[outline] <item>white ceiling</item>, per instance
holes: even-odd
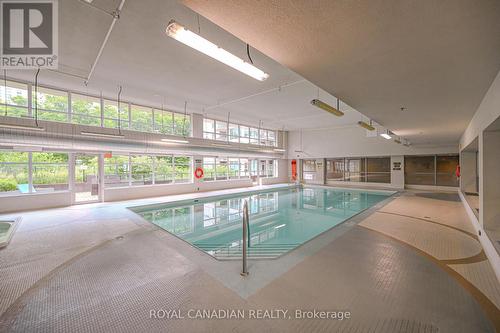
[[[346,1],[340,0],[312,1],[184,0],[186,5],[325,90],[339,97],[361,112],[415,143],[456,143],[467,125],[500,68],[500,1],[496,0],[422,0],[418,1],[404,0],[392,1],[358,0]],[[304,126],[324,126],[321,119],[303,121]],[[399,111],[402,106],[408,109],[404,112]],[[310,111],[303,109],[304,116]]]
[[[289,129],[342,126],[356,123],[363,116],[343,103],[340,108],[346,112],[346,116],[338,118],[310,105],[310,100],[318,97],[334,106],[336,102],[334,97],[318,88],[290,70],[252,48],[251,55],[255,65],[271,75],[266,81],[260,82],[230,68],[166,36],[164,31],[170,19],[174,19],[193,31],[198,32],[198,16],[200,21],[200,33],[204,37],[246,60],[246,44],[176,1],[152,0],[127,0],[87,88],[82,79],[43,70],[38,78],[41,83],[73,90],[103,95],[115,99],[119,84],[123,86],[122,98],[159,106],[164,95],[168,107],[181,112],[184,107],[184,101],[188,101],[188,112],[205,113],[210,116],[226,120],[229,112],[231,120],[257,126],[261,120],[264,127],[279,129]],[[89,71],[112,20],[111,16],[77,0],[59,1],[60,15],[60,44],[59,56],[60,70],[84,77],[88,75]],[[120,0],[93,0],[93,5],[111,12],[119,5]],[[33,81],[34,71],[9,71],[8,76]]]

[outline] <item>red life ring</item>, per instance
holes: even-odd
[[[204,176],[204,172],[202,168],[200,167],[199,167],[195,169],[194,174],[195,178],[199,179],[203,177]]]
[[[459,178],[460,176],[461,171],[460,169],[460,165],[457,165],[455,175],[456,173],[456,177]]]

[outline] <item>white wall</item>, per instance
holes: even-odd
[[[407,147],[385,139],[379,136],[373,137],[366,137],[366,131],[358,126],[326,130],[303,130],[302,135],[302,148],[300,144],[300,132],[296,131],[289,132],[288,136],[289,140],[288,145],[289,149],[288,154],[288,159],[299,158],[322,158],[345,157],[380,156],[430,154],[458,153],[458,145],[432,146],[415,146]],[[295,152],[295,150],[302,150],[303,152]]]
[[[483,138],[483,131],[500,116],[500,72],[499,72],[483,99],[466,129],[460,139],[460,149],[467,147],[474,140],[478,137],[478,162],[479,184],[479,220],[476,219],[463,195],[461,195],[462,201],[468,211],[474,227],[479,235],[479,239],[489,260],[492,265],[499,280],[500,280],[500,257],[492,242],[484,231],[485,209],[491,206],[491,198],[498,196],[496,189],[500,188],[500,177],[498,177],[498,156],[500,156],[500,146],[493,143],[487,137],[486,148]],[[490,190],[485,190],[486,184],[493,192],[493,197]],[[493,207],[498,206],[498,202],[494,202]],[[485,166],[485,158],[489,159]],[[493,161],[493,165],[489,164]]]
[[[67,191],[60,191],[62,192],[44,193],[22,194],[18,195],[4,196],[0,197],[0,213],[4,213],[18,211],[24,211],[49,208],[62,207],[71,205],[71,194]]]

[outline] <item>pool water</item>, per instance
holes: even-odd
[[[390,196],[392,192],[363,191],[357,190],[295,187],[276,190],[246,192],[233,195],[212,197],[194,200],[129,208],[148,221],[184,240],[218,259],[232,259],[241,258],[242,242],[242,216],[243,204],[246,199],[249,205],[250,237],[249,258],[275,258],[291,250]]]

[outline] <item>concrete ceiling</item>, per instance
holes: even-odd
[[[456,143],[470,120],[500,68],[500,1],[496,0],[357,0],[347,1],[335,0],[313,1],[183,0],[184,4],[328,92],[340,98],[359,111],[415,143]],[[324,126],[320,122],[311,121],[308,125]]]
[[[83,86],[83,79],[44,70],[40,73],[39,81],[43,84],[96,94],[102,93],[105,97],[116,98],[118,84],[123,86],[122,99],[159,107],[164,95],[167,107],[180,112],[184,109],[184,101],[188,101],[188,112],[204,112],[209,116],[226,120],[229,112],[231,121],[257,126],[261,120],[265,128],[288,129],[343,126],[356,123],[363,116],[343,103],[341,107],[346,113],[346,117],[338,118],[310,105],[310,100],[319,96],[326,102],[335,105],[336,99],[280,64],[252,48],[251,55],[255,65],[271,75],[266,81],[260,82],[230,68],[166,36],[165,29],[170,19],[174,19],[193,31],[198,32],[198,18],[200,23],[199,34],[242,58],[247,59],[245,43],[176,1],[152,0],[127,0],[88,85]],[[59,1],[60,14],[59,59],[61,71],[83,77],[87,76],[112,20],[111,16],[81,1]],[[119,0],[94,0],[91,4],[110,13],[119,6]],[[8,76],[33,81],[34,71],[9,71]]]

